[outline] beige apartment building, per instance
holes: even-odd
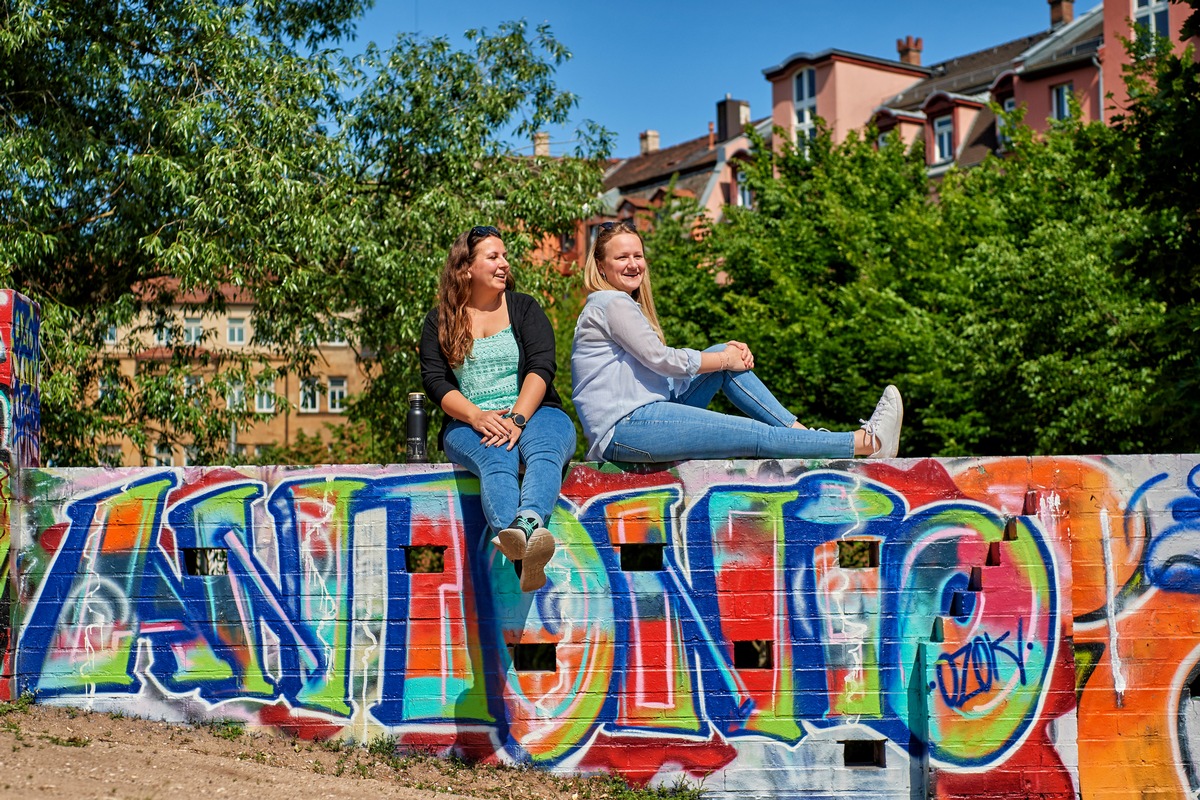
[[[349,399],[365,389],[369,367],[346,340],[317,343],[313,375],[305,379],[281,369],[281,361],[254,344],[253,299],[247,290],[224,286],[225,312],[218,314],[198,310],[196,296],[181,295],[167,317],[156,319],[152,325],[140,319],[136,335],[130,328],[109,326],[105,339],[107,354],[118,359],[120,373],[131,378],[145,361],[168,359],[176,345],[196,346],[198,355],[223,355],[233,359],[248,355],[264,361],[258,380],[250,385],[235,382],[223,398],[206,397],[204,403],[225,402],[270,418],[230,432],[229,455],[234,463],[253,462],[265,447],[292,444],[299,433],[328,438],[327,424],[342,424]],[[103,460],[110,465],[189,466],[195,459],[186,441],[167,441],[175,437],[165,435],[149,446],[145,458],[129,439],[103,444]],[[202,366],[203,358],[196,358],[196,372],[186,377],[182,395],[205,389],[216,369]],[[267,377],[261,371],[269,365],[276,375]],[[103,383],[96,388],[97,396],[104,392]],[[139,338],[130,348],[130,336]]]

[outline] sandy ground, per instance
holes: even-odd
[[[631,796],[611,780],[562,779],[532,770],[466,766],[425,756],[399,758],[372,754],[365,749],[284,739],[216,726],[193,727],[41,705],[0,708],[0,798],[84,800],[92,799],[155,800],[173,798],[254,798],[258,800],[321,800],[325,798],[412,800],[458,800],[462,798],[506,798],[546,800],[597,800]]]

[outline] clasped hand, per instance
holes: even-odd
[[[511,409],[500,410],[479,410],[470,423],[473,429],[482,435],[481,441],[486,446],[496,446],[507,445],[506,449],[511,450],[521,434],[521,429],[514,424],[511,419],[505,416]]]
[[[745,343],[734,340],[726,341],[726,347],[723,353],[723,369],[737,372],[751,370],[754,366],[754,359],[750,349]]]

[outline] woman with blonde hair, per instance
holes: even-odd
[[[557,547],[546,525],[559,494],[565,466],[575,449],[575,427],[563,410],[553,384],[556,366],[554,333],[548,319],[534,298],[513,291],[513,277],[500,231],[493,226],[477,226],[459,235],[451,246],[440,280],[438,305],[427,314],[420,345],[420,363],[425,392],[449,418],[438,441],[451,461],[467,468],[480,479],[481,503],[496,546],[511,562],[520,562],[521,590],[534,592],[546,583],[544,569]],[[526,469],[523,480],[518,476],[521,465]]]
[[[649,271],[640,235],[631,220],[602,223],[585,264],[584,281],[589,297],[577,321],[571,359],[574,403],[587,440],[589,459],[646,463],[709,458],[805,458],[896,457],[904,408],[895,386],[887,386],[874,411],[858,430],[842,432],[809,429],[800,424],[753,373],[754,357],[747,344],[733,340],[701,351],[666,346],[654,305]],[[719,390],[749,418],[708,411],[707,405]]]

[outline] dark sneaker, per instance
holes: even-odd
[[[513,562],[519,562],[525,558],[527,541],[540,526],[538,521],[530,516],[518,515],[508,526],[500,531],[491,541],[507,559]]]
[[[549,530],[544,527],[538,526],[529,539],[526,545],[520,579],[520,587],[523,592],[533,592],[543,587],[547,581],[544,569],[556,551],[556,546],[553,536]]]
[[[898,446],[903,418],[903,407],[900,393],[894,385],[887,385],[869,420],[862,421],[862,428],[874,444],[874,450],[866,458],[895,458],[898,454]]]

